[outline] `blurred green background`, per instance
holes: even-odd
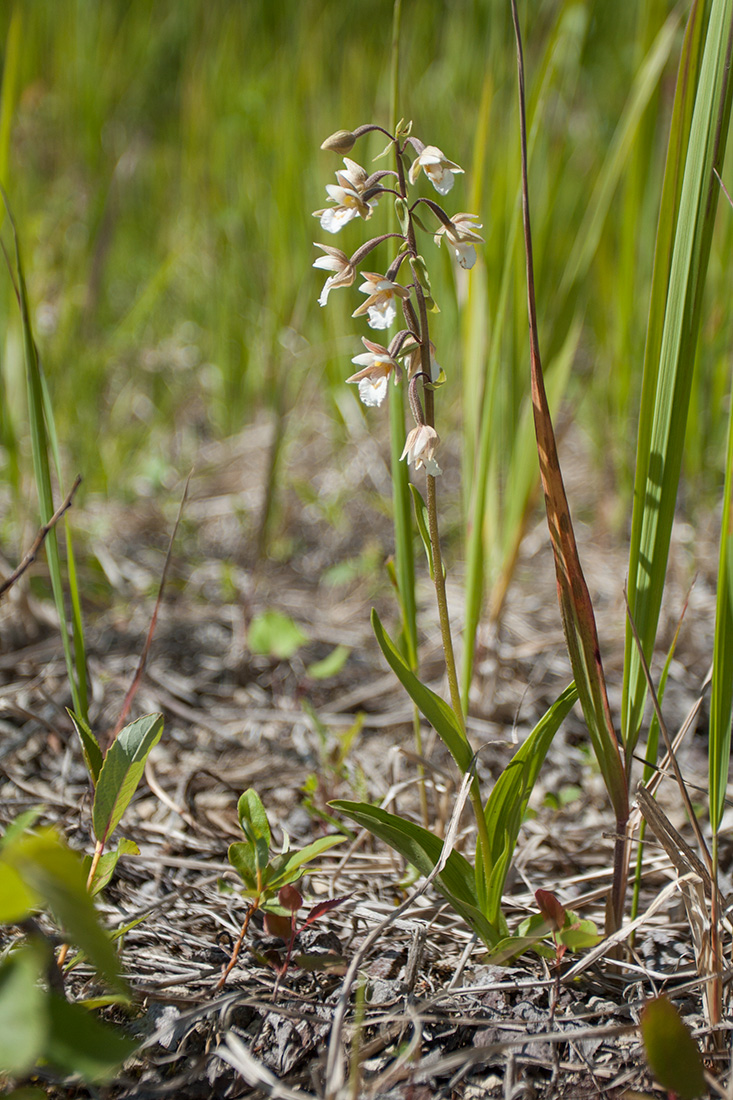
[[[281,416],[298,404],[297,431],[313,408],[328,411],[336,451],[348,441],[344,401],[357,405],[353,387],[342,386],[366,326],[348,316],[361,300],[355,289],[335,293],[324,311],[316,303],[324,277],[312,269],[315,239],[353,251],[368,236],[360,220],[330,238],[312,217],[341,161],[318,146],[331,131],[372,121],[388,125],[393,3],[322,0],[32,0],[6,0],[0,11],[4,57],[0,138],[0,172],[23,247],[38,343],[53,400],[68,479],[81,471],[86,491],[129,495],[172,485],[187,471],[201,441],[238,433],[263,413]],[[566,361],[554,395],[559,418],[582,427],[613,492],[630,488],[650,271],[670,104],[683,26],[666,0],[634,5],[534,0],[520,5],[525,38],[531,149],[531,196],[543,352],[549,369],[565,347]],[[493,350],[498,366],[494,404],[497,491],[511,477],[528,380],[523,254],[515,235],[519,174],[515,45],[507,0],[403,0],[398,113],[414,121],[414,133],[466,168],[445,205],[479,214],[487,241],[470,284],[428,237],[424,248],[441,312],[432,331],[449,384],[441,390],[440,426],[462,429],[470,463],[487,363]],[[730,208],[722,203],[711,269],[703,346],[690,425],[687,486],[715,487],[724,447],[721,407],[728,388]],[[29,468],[20,329],[10,278],[0,294],[2,408],[0,466],[5,481],[20,486]],[[351,154],[367,166],[384,144],[369,138]],[[368,228],[377,233],[391,226],[384,201]],[[655,49],[656,69],[642,89],[639,75]]]

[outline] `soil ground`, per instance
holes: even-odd
[[[278,844],[286,833],[297,847],[327,832],[330,799],[364,797],[402,813],[419,816],[410,702],[380,656],[368,622],[373,603],[389,625],[396,621],[385,572],[372,566],[390,551],[387,471],[370,438],[334,464],[318,431],[288,454],[270,556],[254,565],[252,548],[263,501],[269,427],[263,422],[238,438],[203,449],[196,466],[135,714],[162,711],[166,728],[121,830],[140,847],[140,856],[122,859],[100,909],[111,928],[142,918],[124,937],[123,960],[136,999],[132,1011],[111,1016],[143,1044],[112,1086],[96,1091],[39,1077],[50,1096],[127,1098],[333,1095],[340,1070],[348,1096],[471,1100],[664,1095],[646,1070],[637,1024],[645,998],[668,992],[708,1053],[707,1066],[725,1088],[729,1054],[716,1054],[706,1021],[689,922],[676,884],[680,873],[653,839],[646,849],[636,940],[617,962],[566,956],[559,971],[530,954],[507,967],[492,966],[463,923],[386,848],[360,832],[322,857],[303,885],[308,904],[338,896],[347,899],[304,933],[298,945],[315,969],[293,965],[277,980],[285,949],[255,916],[240,958],[221,991],[216,988],[247,911],[227,859],[227,844],[241,838],[235,810],[240,793],[253,786],[264,800]],[[0,812],[3,824],[38,803],[75,848],[90,851],[89,790],[81,754],[64,707],[70,703],[57,626],[27,578],[4,600],[0,621]],[[500,626],[483,625],[469,730],[487,792],[514,749],[571,678],[564,648],[544,518],[538,513],[525,539]],[[113,727],[143,648],[177,502],[172,498],[111,506],[88,501],[73,516],[85,551],[84,582],[93,697],[91,722],[100,736]],[[556,737],[534,793],[507,887],[505,909],[510,928],[536,909],[534,890],[546,888],[601,927],[611,865],[613,820],[580,713],[573,712]],[[668,645],[690,594],[664,703],[668,725],[675,732],[698,699],[711,656],[714,614],[715,522],[702,530],[680,520],[676,530],[659,644]],[[594,515],[591,526],[577,525],[581,553],[595,604],[613,712],[618,715],[623,651],[625,545],[606,523],[597,477],[589,480],[581,440],[569,438],[569,494],[576,515]],[[256,615],[275,608],[297,621],[309,640],[289,662],[251,654],[247,628]],[[433,825],[445,829],[455,800],[457,776],[444,748],[426,728],[424,754]],[[694,802],[707,787],[706,701],[678,756]],[[441,652],[429,581],[421,579],[423,675],[440,691]],[[672,824],[688,835],[675,780],[664,779],[658,797]],[[307,670],[339,644],[350,656],[336,676],[318,681]],[[449,596],[457,629],[461,622],[461,580],[448,537]],[[362,997],[344,986],[344,970],[380,926],[359,970]],[[82,963],[67,978],[70,997],[86,996],[99,987]],[[440,489],[450,509],[458,462],[449,462]],[[361,730],[342,761],[339,745],[360,715]],[[470,853],[472,840],[468,813],[457,846]],[[346,1011],[339,1036],[331,1031],[340,1002]],[[328,1042],[338,1043],[330,1072],[325,1071]],[[730,864],[730,843],[725,829],[722,867]],[[395,908],[415,896],[396,920]]]

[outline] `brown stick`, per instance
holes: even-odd
[[[36,559],[37,553],[48,535],[72,504],[73,498],[82,480],[81,475],[77,475],[73,484],[65,499],[47,523],[40,527],[32,544],[20,563],[7,579],[0,584],[0,598],[14,584],[18,581],[23,574]]]

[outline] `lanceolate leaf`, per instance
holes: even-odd
[[[717,598],[711,691],[709,751],[710,822],[713,835],[717,834],[723,814],[728,780],[731,743],[731,723],[733,715],[733,516],[731,508],[733,491],[733,404],[729,413],[728,440],[724,497],[721,530],[717,588]]]
[[[555,733],[578,698],[575,685],[571,684],[548,710],[499,777],[488,800],[485,811],[486,824],[491,846],[492,865],[490,870],[488,895],[489,905],[487,916],[494,926],[498,923],[501,910],[501,897],[529,797]]]
[[[72,710],[67,708],[68,713],[72,720],[80,741],[84,759],[93,785],[96,786],[103,763],[103,756],[100,747],[87,722],[82,718],[76,715]]]
[[[441,857],[444,841],[419,825],[368,804],[338,800],[330,804],[371,832],[397,851],[424,875],[429,875]],[[454,850],[449,855],[444,869],[435,879],[435,886],[453,908],[489,947],[505,932],[505,926],[494,928],[478,906],[475,889],[475,873],[469,862],[459,853]]]
[[[372,609],[372,624],[377,641],[387,661],[414,702],[442,739],[463,774],[467,773],[473,758],[473,752],[452,710],[447,703],[423,684],[404,662],[396,647],[383,628],[376,610]]]
[[[259,839],[264,841],[268,850],[271,844],[271,834],[267,815],[260,797],[254,789],[250,788],[240,796],[237,809],[240,826],[246,837],[253,842]]]
[[[346,837],[339,834],[322,837],[301,849],[286,852],[273,858],[267,868],[266,881],[269,889],[275,889],[294,881],[302,875],[304,865],[313,860],[332,847],[345,841]]]
[[[733,0],[712,0],[712,4],[693,4],[680,67],[659,222],[642,389],[628,579],[629,606],[648,661],[653,651],[662,597],[679,480],[704,289],[719,189],[712,167],[723,168],[732,90],[727,76]],[[646,696],[646,683],[631,630],[627,627],[622,725],[625,743],[630,753],[638,738]]]
[[[148,754],[161,737],[163,726],[163,719],[161,714],[151,714],[137,720],[122,729],[107,751],[98,779],[93,805],[92,818],[95,835],[99,841],[104,842],[117,826],[135,791],[143,773]]]

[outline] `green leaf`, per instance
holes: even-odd
[[[91,895],[95,896],[107,886],[113,874],[120,856],[125,855],[138,855],[140,851],[136,843],[121,836],[115,850],[103,854],[98,862],[90,891]],[[84,864],[87,873],[91,863],[91,857],[85,857]]]
[[[82,718],[76,715],[71,709],[67,708],[67,712],[71,718],[80,741],[83,755],[92,783],[96,787],[104,759],[100,747],[87,722]]]
[[[0,966],[0,1075],[24,1076],[35,1064],[45,1047],[48,1028],[45,994],[40,982],[47,960],[47,952],[41,943],[35,942],[26,945],[6,959]]]
[[[732,0],[715,0],[710,4],[693,4],[683,49],[674,104],[658,229],[643,372],[628,574],[628,602],[648,662],[654,650],[676,505],[705,286],[719,190],[712,168],[723,169],[733,88],[729,78],[728,40],[733,10]],[[648,688],[631,628],[627,623],[622,704],[622,727],[627,753],[633,752],[642,724]]]
[[[269,850],[271,843],[271,833],[267,816],[263,803],[255,790],[251,787],[240,796],[237,809],[239,822],[243,832],[248,839],[253,842],[259,839],[264,839]]]
[[[266,880],[269,889],[278,889],[294,881],[302,875],[302,868],[329,849],[343,842],[348,838],[342,835],[330,835],[316,840],[302,849],[289,851],[274,857],[267,868]]]
[[[683,1100],[691,1100],[707,1092],[701,1056],[697,1045],[676,1009],[666,997],[660,996],[648,1002],[642,1011],[640,1023],[641,1032],[648,1062],[652,1071],[664,1089],[675,1093]]]
[[[44,829],[25,836],[4,853],[5,859],[18,871],[26,885],[48,905],[57,921],[71,942],[83,950],[99,973],[114,987],[122,990],[126,987],[120,977],[118,959],[110,939],[99,922],[94,904],[86,888],[86,877],[81,858],[67,847],[52,829]]]
[[[348,647],[341,645],[336,645],[328,656],[319,661],[313,663],[308,666],[306,671],[308,676],[317,680],[325,680],[338,674],[344,666],[349,656],[351,651]]]
[[[143,773],[147,756],[160,738],[163,730],[163,717],[159,714],[149,714],[123,728],[108,749],[97,781],[92,812],[93,825],[96,838],[103,843],[115,829],[135,792]]]
[[[588,919],[580,919],[578,915],[567,910],[567,924],[557,935],[558,941],[572,951],[580,951],[594,946],[599,943],[602,938],[594,922]]]
[[[235,842],[229,845],[228,854],[229,861],[240,876],[247,890],[257,890],[257,865],[254,842]]]
[[[428,565],[430,579],[434,581],[434,565],[432,547],[429,533],[427,508],[423,499],[419,491],[415,485],[410,482],[410,490],[413,498],[414,512],[419,534],[425,551]]]
[[[371,619],[374,632],[379,645],[388,663],[414,702],[442,739],[463,774],[469,770],[473,757],[473,752],[454,713],[448,704],[423,684],[404,662],[396,647],[383,628],[377,612],[373,608]]]
[[[491,867],[488,886],[488,919],[496,926],[501,910],[501,898],[506,878],[530,795],[555,733],[578,698],[576,685],[570,684],[540,720],[499,777],[493,788],[485,809],[485,816],[491,847]]]
[[[309,639],[291,618],[278,611],[268,611],[253,618],[248,631],[248,645],[253,654],[272,657],[282,660],[289,660]]]
[[[18,870],[0,858],[0,923],[16,923],[24,919],[35,909],[39,907],[39,896],[27,886]]]
[[[44,1053],[46,1058],[58,1069],[65,1074],[77,1073],[86,1081],[92,1083],[104,1083],[110,1081],[116,1074],[119,1067],[133,1052],[138,1044],[97,1019],[79,1005],[68,1002],[52,992],[49,1001],[50,1032]]]
[[[733,716],[733,514],[731,508],[733,500],[733,402],[729,410],[728,437],[724,494],[719,553],[716,611],[710,705],[709,753],[710,824],[713,836],[717,835],[724,811],[731,752],[731,724]]]
[[[444,843],[441,839],[417,824],[365,803],[336,800],[329,804],[345,814],[396,850],[423,875],[429,875],[440,859]],[[494,945],[503,929],[493,926],[479,908],[476,895],[474,870],[465,858],[454,850],[449,854],[445,867],[435,879],[435,887],[487,946]]]

